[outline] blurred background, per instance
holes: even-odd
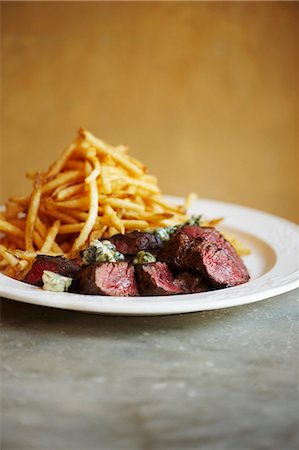
[[[298,162],[298,3],[280,2],[165,2],[53,2],[2,2],[2,124],[1,203],[11,194],[24,194],[31,188],[24,176],[25,170],[43,170],[56,158],[75,135],[78,127],[83,126],[112,144],[130,144],[132,154],[146,163],[151,173],[158,175],[163,191],[168,194],[183,195],[196,190],[199,196],[243,204],[299,221]]]

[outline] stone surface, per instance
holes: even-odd
[[[124,317],[93,315],[29,305],[7,300],[2,301],[2,410],[3,440],[1,449],[22,450],[98,450],[143,450],[210,449],[217,450],[272,449],[296,450],[299,445],[298,422],[298,308],[299,290],[264,301],[245,306],[215,311],[163,317]]]

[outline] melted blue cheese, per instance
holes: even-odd
[[[202,215],[192,215],[185,223],[184,225],[196,225],[201,226],[202,219]]]
[[[144,264],[156,262],[156,260],[155,256],[150,253],[151,252],[139,251],[133,261],[133,264],[137,265],[138,264]]]
[[[200,226],[202,217],[201,215],[193,215],[183,224],[170,227],[158,228],[154,230],[154,235],[162,241],[167,241],[170,239],[171,235],[175,233],[178,229],[183,227],[185,225],[196,225]]]
[[[162,241],[167,241],[170,239],[171,235],[175,233],[179,227],[177,224],[176,226],[160,228],[155,229],[154,232],[155,236],[158,238]]]
[[[61,292],[68,291],[73,279],[70,277],[66,277],[48,270],[44,270],[43,273],[42,278],[43,284],[42,288],[45,290],[57,292]]]
[[[170,238],[170,232],[169,227],[164,227],[166,228],[158,228],[154,230],[154,235],[162,241],[168,241]]]
[[[107,240],[99,241],[101,240],[94,240],[90,242],[90,246],[85,249],[83,253],[82,260],[83,264],[87,265],[96,262],[114,262],[124,260],[124,255],[116,250],[116,246]]]

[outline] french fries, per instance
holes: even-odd
[[[60,221],[58,220],[56,221],[55,221],[49,230],[47,234],[44,242],[41,248],[41,252],[44,253],[46,253],[50,251],[52,247],[55,242],[56,237],[59,231],[60,225]]]
[[[99,139],[82,127],[73,141],[47,171],[42,173],[28,172],[26,177],[33,182],[33,189],[29,196],[10,197],[4,212],[0,214],[0,269],[6,273],[21,278],[38,254],[61,255],[68,257],[75,257],[94,239],[106,238],[118,233],[124,233],[136,230],[144,231],[171,224],[183,223],[186,219],[186,207],[171,204],[165,200],[161,194],[156,177],[148,174],[143,163],[128,154],[128,147],[120,145],[114,147]],[[191,194],[185,203],[188,208],[195,195]]]

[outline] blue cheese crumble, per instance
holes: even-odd
[[[153,232],[157,238],[164,242],[168,241],[173,234],[179,229],[186,225],[196,225],[201,226],[202,220],[202,216],[200,215],[192,215],[186,222],[181,225],[176,225],[171,227],[157,228],[153,231]]]
[[[94,262],[112,262],[121,261],[125,259],[123,254],[117,251],[115,245],[108,240],[99,241],[101,240],[96,240],[91,241],[90,246],[86,248],[83,252],[82,261],[85,266]]]
[[[170,232],[169,227],[164,227],[166,228],[158,228],[154,230],[154,233],[156,237],[160,239],[160,240],[164,242],[164,241],[168,241],[170,238]]]
[[[202,220],[202,215],[193,215],[183,224],[186,225],[194,225],[201,226]]]
[[[70,287],[73,280],[71,277],[66,277],[48,270],[44,270],[43,273],[42,278],[43,284],[42,288],[45,290],[49,291],[60,292],[68,291],[69,287]]]
[[[135,265],[140,264],[144,264],[156,262],[156,259],[154,255],[149,252],[141,251],[139,251],[133,261],[134,266]]]

